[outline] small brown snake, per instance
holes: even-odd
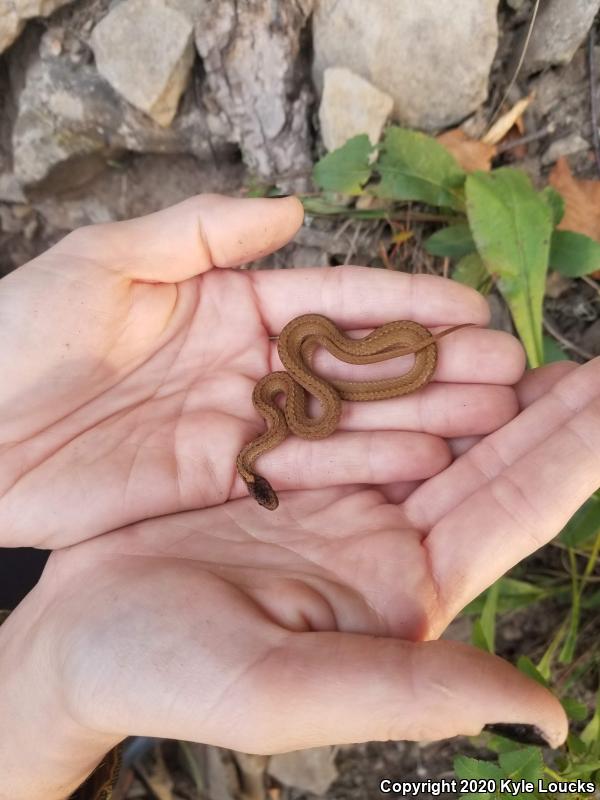
[[[237,457],[237,469],[252,496],[266,509],[275,510],[279,503],[277,495],[268,481],[254,471],[253,464],[259,456],[280,444],[290,432],[304,439],[323,439],[335,432],[342,413],[342,401],[369,401],[396,397],[414,392],[429,383],[435,370],[438,355],[437,340],[471,323],[454,326],[435,335],[415,321],[394,321],[378,327],[362,339],[350,339],[327,317],[316,314],[306,314],[291,320],[282,330],[278,342],[278,353],[286,371],[273,372],[260,379],[254,389],[252,398],[254,406],[267,423],[267,430],[244,447]],[[408,372],[398,377],[364,381],[337,380],[328,381],[317,375],[311,369],[312,354],[321,345],[339,360],[353,364],[370,364],[410,354],[415,354],[415,363]],[[308,393],[318,398],[323,413],[314,419],[307,415]],[[281,393],[285,394],[285,404],[283,410],[274,400]]]

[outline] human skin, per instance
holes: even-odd
[[[144,518],[219,504],[247,493],[235,470],[235,455],[264,425],[250,402],[254,382],[279,365],[273,339],[291,317],[307,312],[328,314],[343,328],[355,333],[394,319],[412,318],[435,330],[467,321],[484,327],[490,318],[485,300],[470,289],[444,279],[360,268],[285,270],[261,272],[227,269],[285,244],[302,222],[302,209],[296,198],[243,200],[202,195],[154,215],[132,221],[81,229],[0,282],[0,318],[4,337],[0,361],[0,546],[62,547]],[[412,396],[384,402],[347,404],[338,433],[321,443],[290,440],[258,464],[277,490],[361,483],[388,484],[401,495],[451,461],[448,439],[485,435],[509,420],[517,410],[512,384],[523,374],[524,358],[519,342],[506,334],[479,327],[456,332],[440,342],[440,362],[432,385]],[[319,353],[317,368],[365,379],[378,373],[376,367],[343,367]],[[409,357],[383,365],[383,374],[397,374],[411,363]]]
[[[211,219],[198,223],[199,207],[190,203],[194,237],[176,236],[166,217],[138,221],[75,236],[53,255],[59,278],[48,263],[11,296],[30,301],[44,275],[59,281],[52,295],[63,313],[29,336],[50,342],[44,366],[28,351],[6,384],[22,405],[4,404],[22,430],[3,451],[7,466],[20,465],[11,498],[0,507],[10,542],[64,546],[53,554],[39,584],[0,629],[0,714],[10,735],[0,740],[1,798],[59,800],[80,782],[110,747],[129,734],[165,736],[266,753],[333,743],[383,739],[432,739],[480,731],[485,723],[523,723],[536,726],[553,746],[566,736],[566,719],[557,699],[501,660],[456,642],[434,641],[462,607],[515,563],[550,539],[600,482],[600,368],[597,361],[578,368],[565,364],[525,375],[515,392],[509,387],[523,372],[522,352],[510,337],[481,329],[462,330],[442,341],[436,381],[416,396],[346,408],[340,432],[323,443],[288,442],[260,462],[282,499],[277,513],[258,508],[232,476],[238,447],[259,429],[248,398],[254,381],[277,363],[269,338],[291,317],[309,310],[333,316],[345,328],[358,331],[395,318],[412,318],[434,328],[467,321],[486,324],[487,310],[478,295],[445,281],[357,269],[249,275],[213,270],[196,279],[182,274],[171,316],[155,327],[168,340],[148,354],[148,326],[162,302],[163,285],[135,284],[127,290],[146,303],[135,313],[128,296],[126,322],[101,324],[101,332],[119,332],[107,350],[101,335],[55,336],[75,302],[59,304],[65,286],[93,297],[108,268],[94,269],[73,247],[113,257],[147,279],[164,266],[169,244],[199,265],[198,241],[211,242]],[[291,201],[261,201],[285,209],[268,241],[275,247],[293,233]],[[239,317],[247,296],[260,297],[260,312]],[[214,245],[206,249],[218,264],[237,263]],[[263,204],[253,223],[261,220],[263,249],[270,212]],[[69,342],[67,366],[61,368],[60,342]],[[171,219],[179,227],[189,208],[180,207]],[[230,224],[223,228],[226,243],[237,238]],[[343,368],[323,359],[328,375]],[[139,349],[125,357],[129,336]],[[246,247],[239,262],[262,250]],[[255,282],[240,294],[237,279]],[[69,412],[71,392],[80,398]],[[144,296],[158,287],[160,299]],[[82,282],[85,264],[93,272]]]

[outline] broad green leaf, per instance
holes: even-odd
[[[313,170],[313,177],[315,182],[321,189],[349,195],[356,195],[360,194],[365,183],[369,180],[372,170],[370,160],[373,149],[367,134],[360,134],[347,141],[343,146],[328,154],[318,161]]]
[[[591,761],[577,766],[574,766],[566,770],[561,776],[562,779],[568,781],[575,780],[579,778],[590,780],[593,782],[593,773],[600,768],[600,761]]]
[[[600,492],[596,492],[578,509],[567,524],[563,529],[559,537],[561,541],[569,547],[578,548],[600,532]]]
[[[490,275],[487,270],[485,265],[478,253],[474,252],[461,258],[455,267],[452,273],[452,279],[465,285],[470,286],[483,294],[488,294],[491,290],[493,282]]]
[[[523,655],[518,658],[517,663],[517,667],[521,672],[539,683],[546,688],[550,688],[547,680],[528,657]]]
[[[465,756],[459,756],[454,759],[453,765],[456,776],[460,779],[492,779],[499,780],[505,777],[504,773],[497,764],[490,762],[472,758]]]
[[[532,368],[543,363],[542,326],[542,307],[553,223],[549,205],[533,188],[529,179],[523,172],[512,168],[501,168],[491,173],[476,172],[468,176],[466,183],[467,212],[471,229],[478,251],[490,273],[498,276],[497,285],[509,305],[516,326],[524,345]]]
[[[569,751],[572,755],[577,756],[581,755],[587,751],[587,747],[580,737],[572,732],[568,734],[567,741],[567,746]]]
[[[587,706],[583,703],[575,698],[569,697],[563,697],[561,701],[563,707],[569,718],[575,721],[579,721],[580,722],[586,719],[589,713]]]
[[[499,756],[499,763],[506,776],[517,781],[522,779],[535,782],[542,774],[544,766],[541,750],[536,747],[523,747],[511,752],[501,753]]]
[[[431,254],[435,256],[446,257],[458,259],[466,255],[474,252],[476,248],[471,233],[469,226],[465,224],[452,225],[442,229],[433,234],[425,243],[425,249]]]
[[[545,335],[543,337],[544,359],[544,363],[547,364],[554,362],[568,360],[568,357],[556,340],[549,336]]]
[[[463,189],[465,174],[452,155],[433,138],[419,132],[392,126],[387,129],[377,167],[381,180],[375,191],[379,197],[397,200],[419,201],[431,205],[464,210],[464,194]]]
[[[555,230],[552,235],[549,264],[551,268],[555,269],[566,277],[578,277],[600,270],[600,243],[585,235],[567,230]]]
[[[553,224],[556,226],[560,224],[564,216],[565,210],[565,202],[561,194],[551,186],[548,186],[540,192],[540,195],[548,205],[551,211],[553,219]]]

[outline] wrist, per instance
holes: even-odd
[[[0,800],[65,800],[89,775],[109,750],[118,744],[120,737],[91,730],[83,726],[69,714],[64,702],[65,692],[53,667],[52,646],[41,623],[42,614],[31,620],[32,602],[31,594],[0,628],[0,717],[2,724],[0,739]]]

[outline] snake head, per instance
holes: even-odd
[[[249,493],[260,505],[269,510],[274,510],[278,508],[279,503],[277,495],[268,481],[260,475],[255,475],[253,481],[248,481],[247,486]]]

